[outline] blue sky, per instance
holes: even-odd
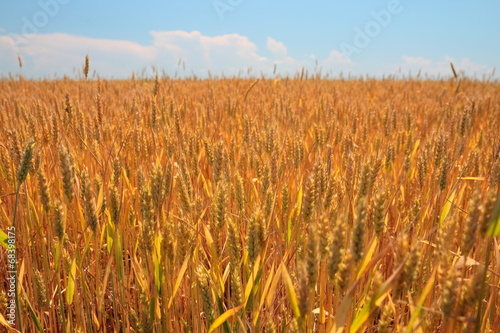
[[[250,67],[252,75],[272,76],[275,64],[278,75],[292,74],[305,68],[312,72],[328,73],[333,76],[353,74],[386,75],[398,73],[436,77],[447,77],[451,75],[449,63],[453,62],[458,71],[467,76],[481,78],[491,76],[500,63],[500,1],[428,1],[422,0],[348,1],[318,0],[313,2],[273,0],[177,0],[143,1],[48,0],[30,1],[0,1],[0,76],[22,73],[25,77],[38,78],[67,75],[78,76],[86,53],[91,59],[91,74],[109,78],[127,78],[132,72],[150,74],[155,71],[152,66],[170,75],[192,75],[207,76],[208,72],[228,75],[247,74]],[[23,69],[18,66],[18,54],[23,60]]]

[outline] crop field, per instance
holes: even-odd
[[[30,81],[21,77],[0,80],[0,309],[0,330],[15,332],[8,322],[12,299],[16,299],[16,329],[29,332],[500,332],[500,83],[455,77],[444,80],[347,79],[327,80],[304,74],[293,77],[272,79],[213,78],[209,79],[133,78],[126,80],[74,80]],[[18,281],[12,285],[9,271],[15,272]]]

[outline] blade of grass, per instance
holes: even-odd
[[[73,258],[70,268],[69,274],[68,277],[68,283],[66,289],[66,304],[71,305],[73,301],[74,294],[76,281],[76,267],[77,269],[76,262],[76,258]]]
[[[282,275],[283,281],[285,285],[287,293],[291,306],[291,307],[296,319],[299,320],[301,316],[300,309],[299,309],[297,296],[293,286],[293,283],[289,274],[286,268],[286,267],[283,266],[282,271]]]
[[[175,283],[174,286],[170,300],[167,307],[169,309],[171,308],[172,304],[181,283],[185,273],[188,267],[189,261],[191,257],[191,253],[192,251],[190,250],[183,263],[180,269]]]

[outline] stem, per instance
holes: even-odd
[[[479,333],[482,325],[481,314],[482,316],[482,302],[484,297],[485,291],[486,281],[489,263],[490,257],[491,247],[492,241],[488,238],[487,250],[486,251],[485,267],[483,276],[482,281],[483,281],[480,293],[478,299],[478,307],[476,319],[475,333]]]

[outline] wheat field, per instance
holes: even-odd
[[[299,75],[287,78],[265,79],[214,78],[210,79],[133,78],[124,81],[74,79],[35,81],[15,78],[0,80],[0,264],[7,268],[9,230],[15,230],[17,261],[17,329],[33,332],[500,332],[500,134],[500,83],[454,77],[448,80],[349,79],[327,80],[315,76]],[[1,271],[0,322],[5,331],[15,331],[7,322],[7,272]]]

